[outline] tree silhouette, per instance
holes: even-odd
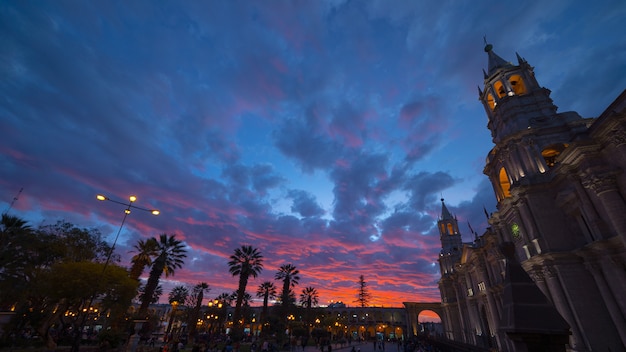
[[[359,305],[361,307],[367,307],[369,302],[370,302],[371,296],[371,295],[367,286],[367,284],[364,278],[364,275],[360,275],[359,278],[358,285],[358,289],[357,300],[355,300]]]
[[[230,256],[230,260],[228,263],[230,273],[234,276],[239,276],[239,281],[238,285],[235,310],[233,319],[236,326],[238,331],[240,327],[241,311],[241,307],[245,296],[245,292],[249,277],[256,278],[263,269],[263,257],[257,249],[250,246],[243,246],[234,250],[234,254]]]

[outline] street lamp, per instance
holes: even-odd
[[[117,201],[99,193],[96,198],[101,201],[109,201],[126,206],[125,213],[113,243],[107,255],[107,258],[103,266],[102,273],[103,276],[110,261],[118,239],[126,219],[132,208],[150,212],[154,215],[161,213],[157,210],[151,210],[133,205],[133,204],[138,198],[132,194],[129,198],[129,202],[128,204]],[[74,340],[72,344],[71,352],[78,352],[80,343],[81,335],[86,323],[87,313],[84,313],[78,329],[76,329]],[[95,298],[96,294],[95,292],[90,298],[87,307],[91,307]]]
[[[125,206],[123,218],[107,257],[106,261],[103,267],[103,274],[110,261],[118,239],[126,219],[131,212],[131,209],[136,209],[148,212],[156,216],[161,213],[157,210],[152,210],[140,207],[132,204],[137,200],[137,197],[133,195],[129,196],[129,200],[128,204],[112,199],[99,193],[96,197],[99,201],[108,201]],[[139,340],[139,331],[143,324],[144,320],[135,320],[133,332],[129,339],[126,351],[135,351]]]
[[[102,194],[99,194],[95,197],[100,201],[108,201],[126,206],[126,208],[124,211],[124,216],[109,252],[105,263],[103,268],[103,272],[105,270],[109,263],[118,239],[124,224],[127,217],[131,212],[131,209],[137,209],[149,212],[155,216],[160,214],[159,210],[152,209],[152,210],[140,207],[132,204],[137,200],[137,197],[133,195],[130,196],[128,204],[114,200]]]

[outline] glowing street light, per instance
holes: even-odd
[[[129,203],[124,203],[113,199],[101,194],[96,195],[96,197],[99,201],[108,201],[125,206],[123,218],[113,243],[107,256],[107,259],[103,267],[103,273],[109,263],[127,216],[131,213],[131,209],[136,209],[152,213],[154,215],[158,215],[161,213],[157,210],[152,210],[140,207],[132,204],[137,200],[137,197],[133,195],[129,196]],[[129,339],[126,351],[135,351],[138,343],[139,337],[138,333],[144,321],[140,320],[136,320],[133,328],[134,332]]]
[[[104,265],[103,270],[107,267],[110,261],[111,257],[116,245],[118,239],[124,224],[127,217],[131,212],[131,209],[138,209],[144,211],[149,212],[155,216],[160,214],[160,211],[155,209],[148,209],[137,206],[133,204],[137,199],[137,197],[133,195],[129,196],[129,200],[128,204],[112,199],[99,193],[96,197],[98,201],[108,201],[126,206],[126,209],[123,210],[125,214],[119,228],[113,243],[107,256],[107,259]]]

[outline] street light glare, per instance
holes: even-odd
[[[150,212],[154,215],[159,215],[160,213],[160,211],[158,210],[153,210]]]
[[[132,194],[129,198],[130,202],[135,202],[137,199],[137,197],[133,195]]]
[[[103,195],[99,194],[96,197],[98,200],[103,201],[107,199],[107,197]]]
[[[130,209],[126,209],[123,211],[127,214],[130,214],[131,213]]]

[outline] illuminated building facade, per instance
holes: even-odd
[[[507,331],[507,298],[505,294],[507,261],[501,249],[503,244],[512,243],[517,260],[534,283],[569,326],[569,336],[566,347],[569,351],[624,351],[626,343],[626,173],[626,90],[598,118],[583,118],[575,112],[558,112],[550,97],[550,90],[540,87],[528,62],[517,54],[517,66],[506,61],[493,52],[491,45],[487,45],[488,71],[484,73],[484,87],[479,90],[479,98],[485,108],[494,147],[488,154],[484,171],[491,181],[497,201],[497,211],[489,216],[490,228],[473,243],[462,244],[455,219],[442,202],[442,215],[438,222],[442,243],[442,251],[439,259],[442,276],[439,285],[442,298],[444,333],[449,339],[504,351],[517,351]],[[545,322],[545,317],[540,315],[535,318],[536,327]]]

